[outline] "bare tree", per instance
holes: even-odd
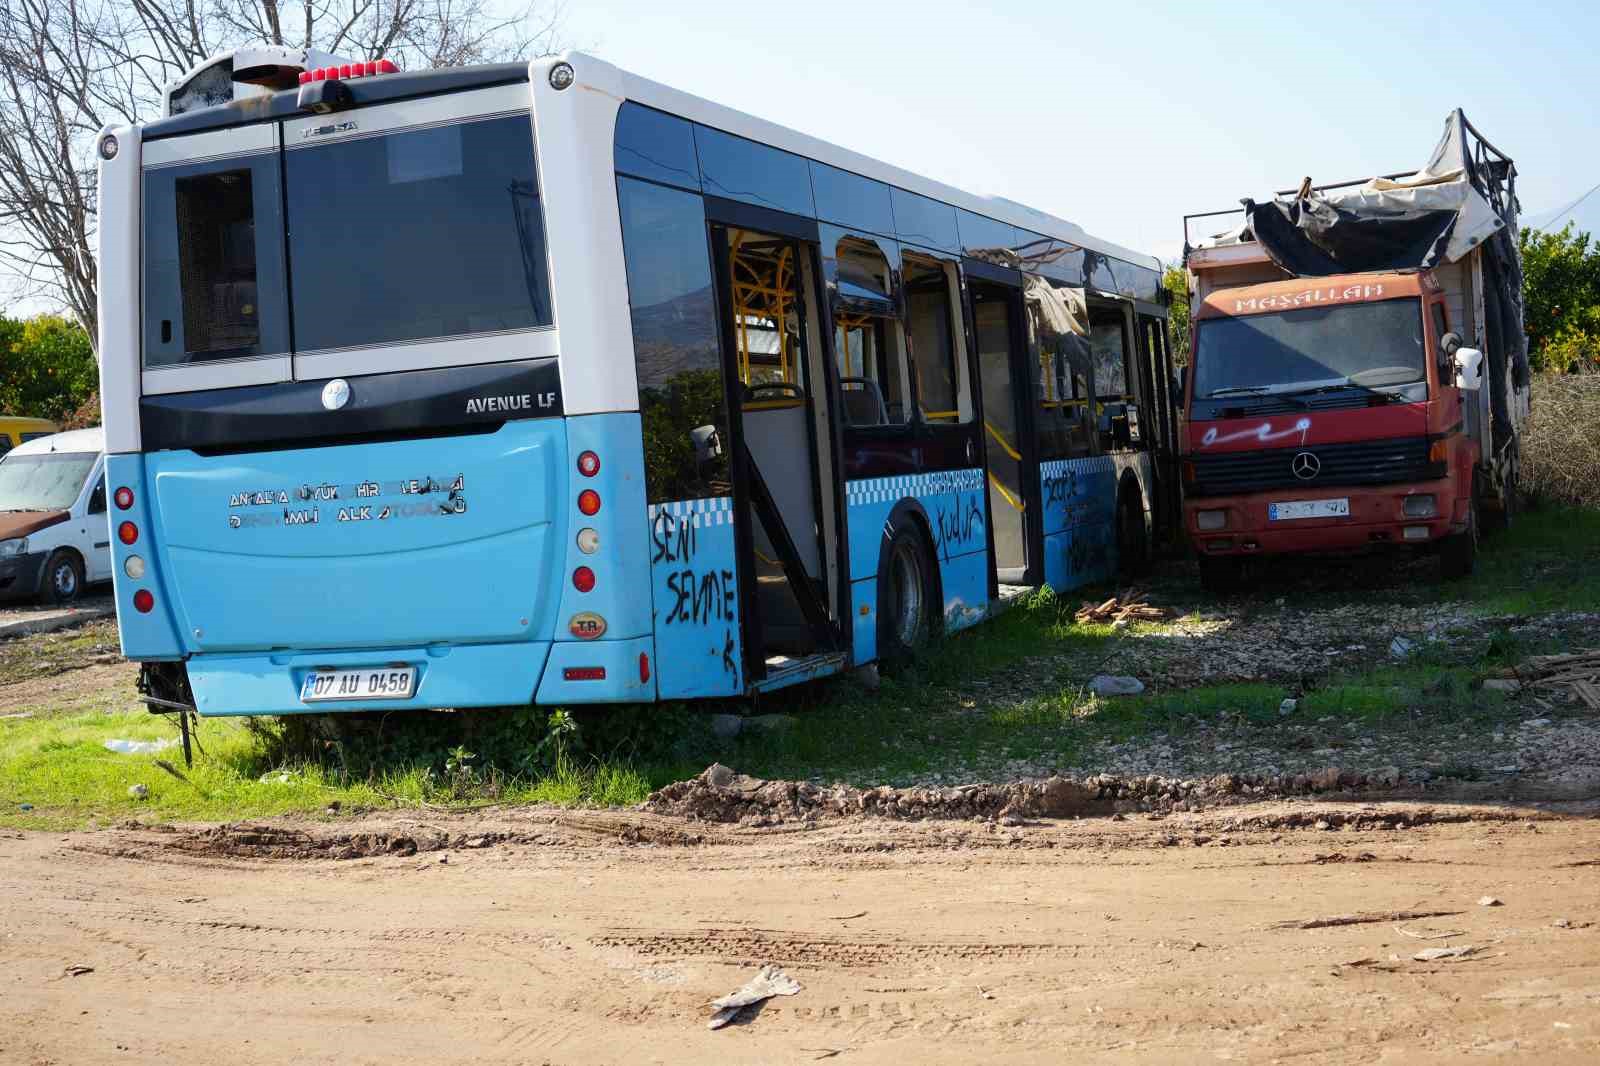
[[[0,271],[10,283],[12,297],[48,300],[69,310],[97,341],[95,134],[107,125],[156,118],[163,88],[199,62],[225,49],[256,42],[311,48],[364,60],[390,58],[406,70],[522,59],[557,51],[564,10],[558,0],[71,0],[0,0]]]

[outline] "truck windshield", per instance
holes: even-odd
[[[1209,399],[1235,395],[1276,394],[1347,385],[1378,388],[1417,383],[1425,380],[1425,350],[1420,300],[1415,297],[1326,307],[1307,307],[1272,313],[1208,319],[1199,322],[1194,368],[1196,399]]]
[[[0,512],[66,510],[76,500],[96,459],[93,453],[53,453],[38,455],[21,455],[11,454],[0,460]]]

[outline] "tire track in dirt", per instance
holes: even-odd
[[[1078,946],[1053,943],[1010,943],[985,940],[959,941],[912,941],[888,938],[862,939],[797,933],[778,930],[706,928],[681,932],[616,929],[588,938],[591,945],[601,948],[626,949],[646,958],[683,959],[708,958],[744,964],[775,962],[795,966],[840,967],[874,967],[936,961],[995,961],[1076,958]]]

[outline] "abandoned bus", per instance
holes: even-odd
[[[119,628],[151,705],[212,715],[630,701],[749,695],[908,652],[928,636],[972,625],[1021,588],[1092,583],[1140,560],[1177,503],[1165,466],[1175,439],[1158,263],[1011,202],[978,198],[570,53],[524,64],[403,73],[388,66],[235,55],[216,60],[170,91],[166,118],[101,134],[101,341]]]

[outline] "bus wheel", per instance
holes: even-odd
[[[928,639],[934,614],[930,557],[925,538],[919,529],[911,523],[896,522],[892,527],[878,577],[878,657],[887,662],[901,662],[911,657]]]
[[[1149,565],[1149,546],[1143,511],[1137,490],[1125,490],[1121,494],[1118,506],[1116,531],[1120,572],[1124,578],[1137,577],[1147,572]]]
[[[80,593],[83,581],[83,566],[74,552],[59,549],[48,558],[43,575],[43,597],[49,604],[66,605],[76,600]]]
[[[1446,537],[1440,543],[1440,575],[1447,580],[1461,579],[1470,576],[1474,570],[1479,537],[1479,509],[1476,478],[1469,508],[1467,527],[1463,532]]]
[[[1214,595],[1230,595],[1239,591],[1243,584],[1243,565],[1237,558],[1222,556],[1200,556],[1198,562],[1202,589]]]

